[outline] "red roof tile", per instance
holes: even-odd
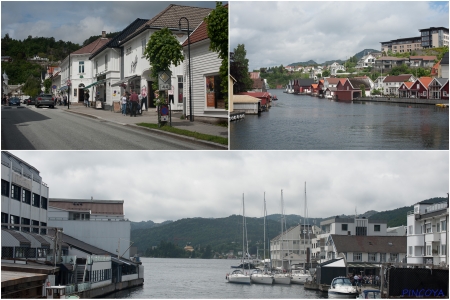
[[[194,44],[195,43],[209,38],[207,32],[207,26],[205,22],[202,22],[198,28],[193,32],[190,34],[190,40],[191,44]],[[182,45],[183,47],[188,45],[188,39],[186,39],[186,40]]]
[[[429,85],[431,83],[432,79],[431,77],[420,77],[419,80],[427,89]]]
[[[405,74],[407,75],[390,76],[388,76],[382,81],[385,82],[403,82],[408,81],[411,77],[413,75],[409,74]]]

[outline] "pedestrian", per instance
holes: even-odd
[[[64,106],[68,105],[67,104],[67,96],[65,93],[63,97]]]
[[[89,95],[88,91],[86,91],[85,95],[85,99],[84,97],[86,104],[87,105],[85,106],[90,107],[90,104],[89,99],[90,95]]]
[[[130,97],[131,109],[130,118],[133,114],[136,117],[137,106],[139,102],[139,99],[137,93],[136,95],[136,91],[133,91],[133,92]]]
[[[122,95],[121,101],[122,105],[122,115],[126,116],[126,113],[127,99],[125,91]]]
[[[143,98],[141,92],[138,96],[138,103],[140,103],[140,109],[141,107],[140,114],[142,114],[142,100]]]

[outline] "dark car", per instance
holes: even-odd
[[[9,100],[8,105],[10,106],[15,105],[20,106],[20,99],[16,97],[11,97]]]
[[[35,103],[35,97],[31,97],[27,99],[26,98],[25,102],[27,106],[30,105],[34,105]]]
[[[35,107],[45,106],[49,106],[50,108],[54,108],[55,102],[54,103],[54,98],[52,94],[39,94],[35,99]]]

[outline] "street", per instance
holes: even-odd
[[[32,106],[20,107],[2,107],[1,112],[2,123],[1,134],[1,150],[207,150],[218,149],[215,146],[166,134],[107,121],[69,113],[62,109],[36,108]]]

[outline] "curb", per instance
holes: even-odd
[[[171,136],[175,138],[186,140],[192,142],[204,144],[215,147],[219,150],[228,150],[228,146],[223,145],[215,143],[208,141],[201,140],[191,137],[180,135],[173,133],[155,129],[132,124],[123,123],[106,119],[101,117],[89,114],[83,112],[79,112],[67,110],[65,110],[65,112],[69,112],[75,114],[82,115],[90,118],[102,120],[116,124],[124,126],[128,126],[136,129],[143,130],[151,131],[158,134],[162,135],[166,134]]]

